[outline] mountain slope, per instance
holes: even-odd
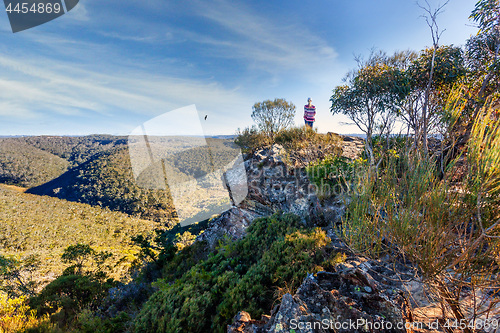
[[[107,208],[143,218],[165,223],[169,227],[177,223],[177,214],[168,190],[161,189],[161,186],[140,186],[133,176],[128,146],[119,146],[91,155],[86,162],[82,163],[56,178],[44,184],[31,188],[27,192],[32,194],[45,195]],[[239,149],[235,149],[232,140],[212,139],[207,140],[210,146],[210,154],[205,147],[191,147],[189,139],[177,140],[167,138],[159,143],[158,150],[166,149],[179,150],[177,154],[171,156],[169,175],[177,181],[201,177],[227,164],[239,155]],[[155,165],[149,165],[154,168],[147,178],[154,183],[160,183],[165,187],[163,172],[154,172],[162,169]],[[141,175],[147,174],[147,167]]]
[[[0,139],[0,182],[13,185],[17,185],[25,187],[37,186],[57,177],[67,170],[69,163],[65,160],[46,151],[41,150],[17,139]]]
[[[42,263],[37,273],[39,278],[61,274],[64,267],[59,259],[65,247],[78,243],[88,244],[97,249],[113,252],[115,263],[123,258],[123,263],[118,267],[114,267],[114,276],[120,276],[134,258],[132,254],[139,250],[129,242],[132,235],[150,233],[156,226],[156,223],[131,217],[125,214],[110,211],[84,204],[76,203],[49,197],[21,193],[5,185],[0,185],[0,255],[14,255],[21,258],[28,255],[36,254]]]
[[[94,155],[101,152],[110,150],[116,147],[121,147],[127,144],[127,137],[106,135],[90,135],[88,136],[75,137],[63,136],[40,136],[24,137],[16,139],[17,140],[53,154],[69,161],[71,167],[76,166],[88,160]]]
[[[173,205],[165,190],[152,190],[140,188],[136,183],[133,177],[127,147],[123,148],[116,148],[96,154],[88,161],[68,171],[55,179],[36,187],[29,189],[27,193],[42,195],[46,195],[77,202],[85,203],[95,206],[106,207],[114,211],[120,211],[134,216],[157,221],[166,222],[173,220]]]

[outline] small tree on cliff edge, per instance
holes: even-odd
[[[251,117],[256,123],[259,129],[266,135],[271,138],[273,138],[280,131],[293,125],[296,108],[294,104],[285,100],[277,97],[274,101],[268,100],[261,102],[255,103],[252,109],[253,109]]]

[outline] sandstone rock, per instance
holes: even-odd
[[[364,149],[364,139],[360,138],[361,137],[347,136],[343,136],[342,149],[342,156],[346,157],[350,159],[356,159],[360,157],[362,152]]]
[[[249,314],[244,311],[240,311],[233,319],[233,323],[228,326],[227,333],[263,333],[265,332],[263,328],[267,322],[268,317],[263,317],[263,320],[258,321],[256,320],[252,320]]]
[[[300,149],[290,154],[280,145],[276,144],[245,155],[244,163],[247,177],[248,195],[242,202],[214,219],[204,233],[198,236],[197,240],[205,240],[211,245],[216,244],[218,239],[226,235],[233,239],[241,238],[253,219],[270,215],[277,211],[290,212],[302,217],[304,223],[321,226],[340,223],[342,217],[345,212],[345,199],[341,197],[332,197],[322,201],[318,199],[316,187],[310,183],[304,167],[311,162],[323,158],[328,154],[339,153],[339,147],[333,144],[325,147],[311,147]],[[351,137],[350,141],[342,141],[344,151],[343,155],[350,158],[358,158],[362,149],[356,146],[364,142],[362,138]],[[229,174],[227,178],[242,176],[238,174],[233,175]]]

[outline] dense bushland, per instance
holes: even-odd
[[[128,143],[126,137],[106,135],[91,135],[87,136],[78,136],[74,137],[64,136],[33,136],[14,139],[23,142],[67,160],[70,164],[70,168],[76,166],[90,159],[95,154],[112,149],[116,147],[122,147]]]
[[[184,263],[191,262],[188,266],[184,265],[179,272],[179,262],[173,257],[173,264],[165,266],[163,274],[165,278],[155,283],[159,289],[146,303],[134,321],[135,332],[179,331],[188,332],[224,332],[228,323],[237,312],[243,310],[248,311],[254,318],[270,311],[274,301],[279,301],[280,291],[293,292],[300,284],[306,275],[323,269],[320,265],[329,265],[330,256],[326,247],[329,241],[324,231],[317,229],[305,229],[297,216],[277,214],[269,217],[255,220],[249,228],[246,236],[238,241],[223,240],[214,252],[209,254],[208,258],[197,261],[187,261],[182,251],[178,254]],[[191,251],[189,257],[194,255]]]
[[[36,148],[17,139],[0,139],[0,183],[2,183],[24,187],[28,187],[40,185],[57,177],[67,170],[69,163],[65,160],[48,152]]]
[[[10,290],[15,294],[24,294],[16,276],[19,274],[30,279],[22,280],[27,284],[30,280],[37,283],[33,286],[36,292],[36,287],[49,281],[53,276],[61,274],[65,267],[60,258],[64,248],[75,243],[81,243],[90,244],[97,249],[111,252],[113,256],[110,260],[111,267],[107,273],[117,279],[126,276],[139,257],[140,249],[132,243],[131,238],[135,235],[151,233],[158,225],[151,221],[133,218],[125,214],[102,209],[84,204],[70,202],[45,196],[39,196],[22,193],[0,186],[0,257],[9,260],[8,270],[2,272],[2,281],[0,285],[4,291]],[[25,275],[30,271],[30,276]]]
[[[119,211],[138,217],[164,222],[169,222],[174,220],[171,200],[165,190],[152,190],[140,188],[133,177],[127,148],[117,148],[100,153],[91,160],[84,163],[53,180],[40,186],[29,189],[28,193],[40,195],[47,195],[67,200],[85,203],[95,206],[105,207],[115,211]]]
[[[166,227],[171,228],[177,223],[177,216],[168,190],[148,188],[139,185],[133,175],[128,147],[112,148],[94,155],[87,161],[73,168],[59,177],[39,186],[29,189],[28,193],[53,196],[58,198],[85,203],[95,206],[105,207],[111,210],[123,212],[136,217],[162,222]],[[182,177],[199,177],[211,172],[216,168],[221,168],[227,164],[239,154],[231,140],[223,139],[207,139],[207,146],[185,150],[171,156],[169,162]],[[181,140],[163,143],[170,149],[177,149],[184,144]],[[163,174],[155,176],[154,181],[163,180]]]
[[[126,138],[107,135],[91,135],[82,137],[38,136],[0,139],[0,183],[29,187],[37,186],[47,182],[61,175],[67,170],[93,158],[95,154],[112,149],[116,147],[122,147],[127,143]]]
[[[348,206],[339,233],[352,250],[367,256],[380,257],[408,265],[440,305],[442,321],[451,318],[474,325],[474,320],[487,317],[498,300],[500,264],[500,122],[498,114],[500,77],[500,14],[498,0],[479,0],[471,16],[480,30],[462,48],[438,45],[438,38],[433,38],[433,46],[419,52],[374,53],[346,76],[345,84],[333,89],[331,112],[348,115],[368,136],[366,151],[360,160],[349,161],[333,154],[308,166],[313,183],[339,187]],[[94,249],[84,246],[56,248],[68,260],[66,253],[78,250],[74,262],[29,302],[40,314],[51,314],[52,324],[41,318],[37,324],[20,298],[18,314],[2,299],[8,323],[20,329],[37,326],[33,331],[116,332],[185,332],[222,332],[237,311],[246,310],[255,318],[267,313],[284,292],[293,292],[308,273],[332,269],[336,259],[324,230],[304,228],[295,215],[278,214],[253,221],[245,237],[234,242],[223,238],[213,251],[201,242],[193,242],[195,230],[158,230],[155,236],[138,236],[134,238],[141,248],[136,256],[149,263],[129,285],[117,284],[104,266],[107,248],[90,236]],[[164,192],[139,189],[133,182],[126,149],[117,142],[100,143],[107,147],[88,158],[78,155],[78,140],[70,138],[66,148],[60,148],[49,139],[33,142],[35,146],[76,162],[70,173],[32,191],[89,203],[167,222],[176,221]],[[315,147],[336,146],[337,137],[305,129],[284,127],[266,133],[250,127],[239,133],[236,142],[246,153],[274,143],[281,143],[288,152]],[[12,281],[21,276],[30,276],[36,262],[31,256],[20,258],[5,255],[0,258],[1,273]],[[59,232],[48,227],[44,235],[31,231],[16,232],[13,224],[1,240],[15,252],[30,251],[19,244],[41,239]],[[32,220],[22,212],[32,212],[29,205],[17,200],[10,208],[0,201],[0,209],[20,225]],[[191,151],[178,155],[177,167],[189,171],[190,177],[211,171],[191,162],[191,154],[207,159],[207,154]],[[75,239],[93,233],[108,236],[114,221],[107,221],[96,230],[84,224],[85,232],[77,228]],[[10,285],[3,289],[10,293],[36,293],[35,286],[28,282]],[[403,122],[406,135],[393,137],[395,120]],[[436,28],[436,13],[429,10],[428,24]],[[68,209],[77,218],[87,219],[89,215]],[[429,139],[432,133],[442,139],[438,142]],[[474,332],[474,327],[463,327],[464,332]],[[119,231],[117,238],[133,232]],[[52,239],[48,249],[58,246]],[[94,140],[81,149],[92,147]]]

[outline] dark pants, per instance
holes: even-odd
[[[308,127],[313,128],[313,123],[314,122],[305,120],[305,125],[310,126]]]

